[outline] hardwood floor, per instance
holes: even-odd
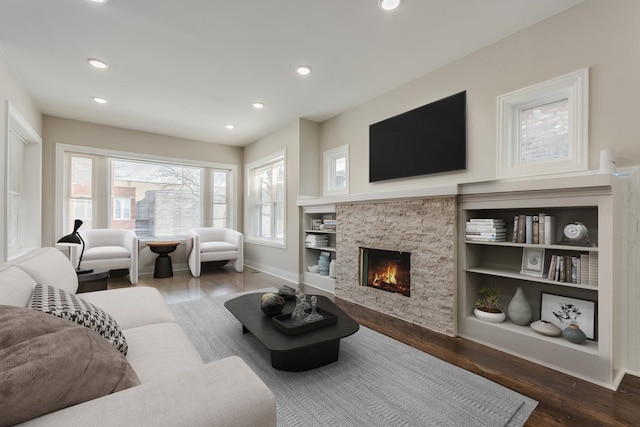
[[[640,378],[626,375],[617,391],[613,391],[464,339],[448,337],[337,298],[336,303],[361,324],[495,382],[537,400],[539,404],[527,422],[526,426],[640,426]],[[140,277],[138,286],[152,286],[160,291],[168,303],[177,302],[272,287],[279,287],[287,282],[264,273],[247,268],[244,273],[238,274],[229,267],[204,269],[201,278],[193,278],[188,271],[176,272],[173,278],[155,279],[150,275]],[[111,277],[108,288],[129,287],[128,277]]]

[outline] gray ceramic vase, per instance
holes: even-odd
[[[533,314],[532,309],[524,294],[522,287],[518,287],[516,292],[510,302],[508,308],[508,315],[510,319],[514,324],[522,326],[528,326],[531,322]]]
[[[569,341],[576,344],[584,344],[586,340],[586,334],[581,330],[577,324],[572,324],[568,327],[562,331],[562,336]]]

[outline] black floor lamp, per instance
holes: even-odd
[[[68,235],[64,236],[57,241],[57,244],[68,246],[77,245],[82,245],[82,250],[79,259],[78,265],[76,269],[76,274],[82,274],[89,273],[93,271],[93,269],[81,269],[80,267],[85,248],[85,243],[84,241],[78,232],[78,230],[83,223],[83,220],[76,219],[74,224],[74,228],[73,232]]]

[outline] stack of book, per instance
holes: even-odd
[[[306,237],[305,242],[306,240],[306,246],[311,247],[327,247],[328,245],[328,238],[326,235],[322,235],[308,234]]]
[[[320,229],[324,231],[331,231],[335,232],[336,230],[336,220],[334,219],[324,219]]]
[[[471,218],[466,224],[466,240],[475,241],[506,241],[507,233],[507,229],[504,220],[500,219],[480,219]]]

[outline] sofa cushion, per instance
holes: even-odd
[[[35,288],[29,304],[29,308],[59,317],[86,327],[96,332],[103,337],[116,348],[125,355],[127,354],[128,346],[125,338],[115,319],[103,310],[83,300],[75,295],[49,285],[43,285],[38,283]]]
[[[102,260],[107,259],[111,259],[130,258],[131,255],[129,250],[127,248],[120,246],[101,246],[97,247],[86,249],[83,255],[82,261]]]
[[[31,297],[33,290],[37,283],[26,273],[22,270],[14,266],[9,266],[0,272],[0,304],[21,307],[26,307]]]
[[[232,251],[237,251],[239,246],[227,242],[217,241],[215,242],[204,242],[200,243],[200,252],[203,253],[215,252]]]
[[[0,306],[0,426],[13,425],[73,405],[113,393],[139,384],[139,380],[122,354],[115,349],[93,331],[62,319],[22,307]]]
[[[47,247],[31,251],[23,256],[11,261],[11,263],[24,271],[37,282],[48,284],[72,293],[76,293],[78,286],[78,281],[76,272],[74,267],[66,256],[59,250],[51,247]]]
[[[150,382],[160,381],[170,375],[188,371],[204,364],[200,355],[182,329],[177,323],[160,323],[125,330],[123,331],[130,345],[130,349],[127,359],[143,384]]]
[[[93,304],[111,315],[118,323],[123,330],[151,324],[166,322],[175,322],[175,318],[158,290],[154,288],[143,286],[132,287],[93,292],[82,294],[83,300]]]

